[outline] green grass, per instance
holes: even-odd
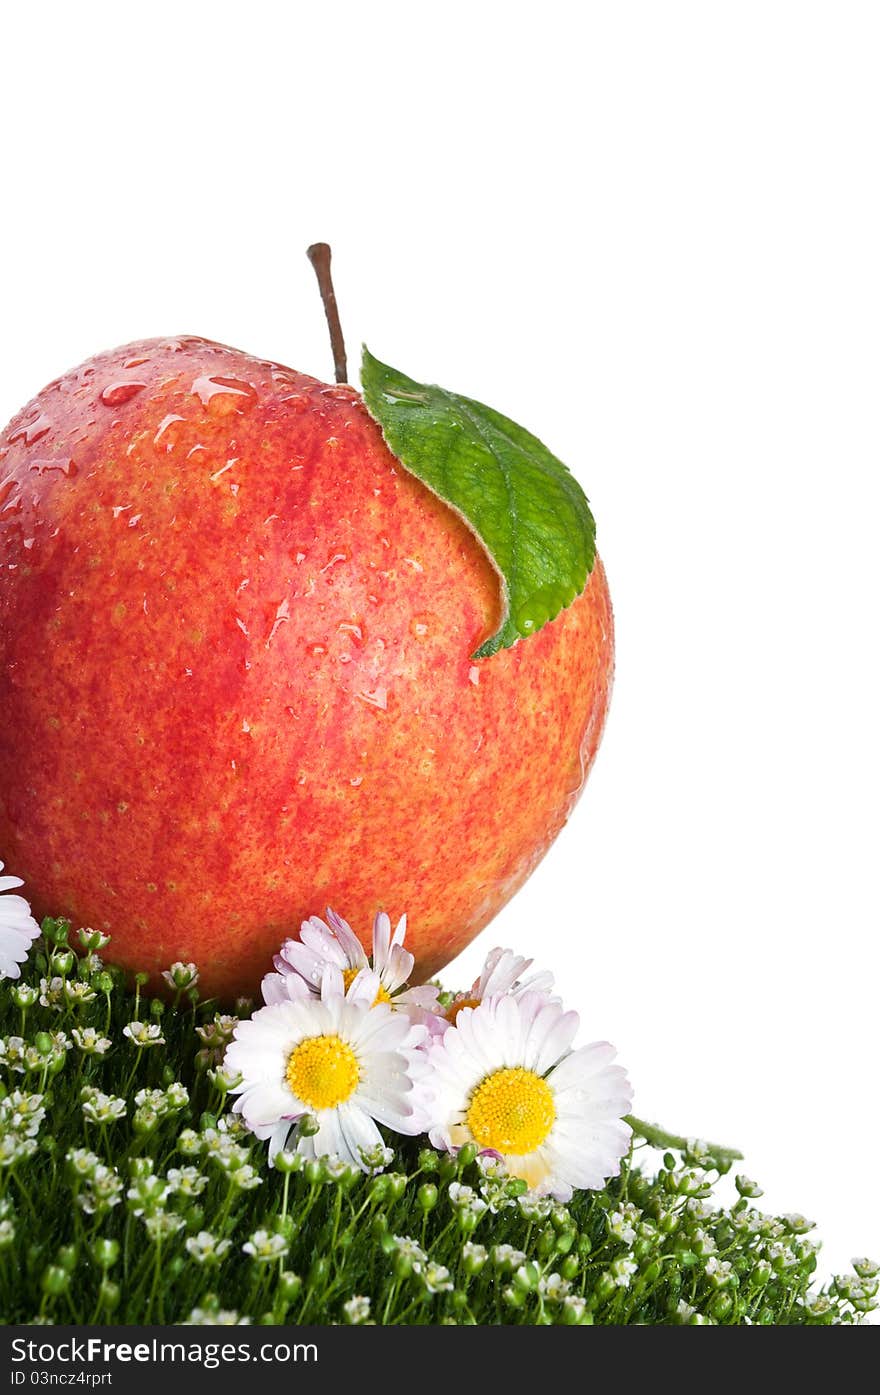
[[[221,1061],[234,1022],[192,988],[179,991],[173,1003],[145,999],[100,962],[86,934],[68,949],[69,926],[48,919],[20,982],[0,986],[0,1317],[3,1322],[152,1323],[235,1321],[318,1324],[366,1320],[384,1323],[768,1323],[805,1325],[853,1323],[876,1305],[876,1267],[864,1262],[820,1291],[814,1285],[816,1250],[802,1217],[765,1215],[752,1203],[759,1190],[745,1178],[721,1180],[732,1162],[722,1151],[683,1141],[663,1154],[640,1137],[618,1179],[563,1206],[528,1198],[517,1180],[485,1175],[471,1148],[452,1158],[401,1138],[371,1177],[319,1160],[282,1172],[268,1167],[266,1149],[230,1116]],[[132,1019],[157,1029],[155,1045],[137,1046],[122,1032]],[[89,1032],[111,1043],[104,1053],[89,1050]],[[669,1138],[645,1127],[653,1144]]]

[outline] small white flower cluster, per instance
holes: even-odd
[[[642,1215],[641,1210],[632,1203],[628,1202],[619,1205],[608,1217],[608,1225],[611,1235],[629,1245],[633,1244],[636,1238],[636,1227]]]
[[[0,1252],[11,1247],[15,1240],[16,1234],[16,1228],[12,1205],[8,1198],[2,1198],[0,1202]]]
[[[195,987],[199,979],[199,972],[197,966],[191,962],[177,961],[171,965],[169,970],[163,971],[162,978],[169,987],[179,992]]]
[[[103,1056],[108,1052],[112,1044],[111,1039],[102,1035],[93,1027],[73,1028],[72,1035],[75,1045],[85,1055]]]
[[[144,1023],[134,1019],[123,1028],[123,1034],[136,1048],[143,1049],[160,1046],[166,1043],[160,1025],[156,1023]]]
[[[185,1242],[185,1248],[189,1255],[200,1265],[208,1267],[219,1265],[232,1248],[232,1242],[228,1239],[219,1239],[209,1231],[200,1231],[197,1235],[188,1237]]]
[[[52,1033],[40,1033],[36,1041],[31,1044],[16,1034],[0,1040],[0,1064],[8,1070],[24,1075],[28,1074],[39,1075],[44,1079],[54,1076],[63,1065],[66,1052],[71,1049],[72,1043],[63,1030]]]
[[[244,1192],[253,1190],[262,1184],[262,1179],[249,1161],[251,1136],[244,1130],[244,1143],[238,1141],[236,1137],[240,1127],[238,1120],[233,1117],[221,1119],[218,1127],[208,1127],[199,1132],[189,1128],[183,1130],[178,1137],[178,1148],[185,1156],[202,1159],[226,1176],[227,1182],[231,1190]]]
[[[37,1093],[28,1093],[17,1089],[0,1099],[0,1169],[13,1168],[20,1162],[32,1156],[37,1147],[37,1135],[45,1117],[44,1095]]]
[[[222,1326],[251,1325],[251,1317],[241,1317],[237,1311],[221,1309],[216,1295],[210,1293],[203,1301],[203,1306],[194,1308],[191,1312],[187,1325],[209,1325]]]
[[[134,1132],[144,1135],[151,1134],[164,1119],[181,1111],[189,1103],[189,1091],[180,1082],[173,1082],[163,1089],[141,1089],[135,1096],[136,1110],[133,1119]]]
[[[67,1151],[66,1160],[74,1181],[74,1193],[78,1204],[85,1213],[99,1218],[109,1213],[122,1199],[123,1183],[116,1170],[104,1164],[96,1154],[87,1149],[80,1148]]]
[[[119,1120],[125,1117],[127,1113],[126,1101],[120,1097],[108,1095],[91,1086],[87,1086],[82,1089],[81,1096],[83,1114],[87,1122],[105,1125]]]
[[[876,1310],[880,1304],[878,1300],[878,1289],[880,1289],[880,1264],[866,1257],[857,1257],[852,1260],[854,1275],[839,1275],[834,1278],[831,1291],[851,1305],[855,1312],[863,1318],[869,1313]]]
[[[197,1034],[203,1043],[203,1048],[197,1055],[197,1064],[203,1069],[220,1066],[227,1046],[232,1039],[234,1031],[238,1023],[238,1017],[229,1014],[215,1013],[213,1021],[196,1027]]]
[[[467,1234],[487,1208],[494,1214],[515,1202],[509,1179],[518,1179],[534,1200],[544,1195],[567,1201],[575,1188],[597,1188],[617,1173],[632,1136],[625,1118],[631,1104],[631,1086],[607,1042],[573,1049],[579,1018],[552,995],[552,978],[548,973],[527,974],[532,962],[505,950],[493,950],[470,990],[443,1006],[436,987],[408,988],[414,958],[404,947],[405,916],[393,931],[386,913],[375,916],[370,957],[346,921],[328,909],[326,922],[314,917],[302,924],[299,939],[286,940],[263,984],[264,1005],[249,1020],[233,1025],[220,1072],[212,1077],[219,1090],[238,1095],[234,1108],[257,1137],[268,1141],[270,1161],[291,1150],[309,1159],[332,1157],[363,1171],[373,1171],[383,1145],[377,1122],[405,1136],[427,1132],[434,1146],[452,1152],[468,1144],[483,1158],[481,1188],[449,1188],[461,1229]],[[200,1033],[207,1052],[220,1051],[230,1031],[217,1019]]]

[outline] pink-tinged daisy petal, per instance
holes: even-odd
[[[346,949],[332,929],[316,915],[301,924],[299,937],[302,944],[315,954],[317,958],[326,963],[333,963],[342,970],[350,966],[350,957]]]
[[[329,924],[339,943],[347,959],[349,967],[365,967],[368,963],[368,957],[360,940],[348,923],[332,909],[328,907],[326,913]]]
[[[496,948],[489,952],[481,974],[472,987],[470,996],[482,999],[488,997],[511,993],[516,997],[527,991],[549,991],[553,985],[553,975],[546,971],[541,971],[523,980],[523,974],[534,964],[532,959],[516,955],[510,950]]]
[[[304,979],[297,974],[287,973],[269,973],[262,979],[261,988],[264,1004],[276,1003],[303,997],[311,996],[311,989]]]
[[[393,945],[389,951],[381,971],[382,983],[389,995],[396,994],[401,987],[406,984],[414,968],[414,958],[411,953],[398,945]],[[374,956],[374,964],[376,968],[380,968],[379,962]]]
[[[273,959],[274,967],[281,973],[300,975],[309,985],[314,992],[319,992],[320,980],[326,960],[325,956],[319,954],[301,942],[289,938],[282,946],[280,952]]]
[[[375,914],[372,933],[373,961],[374,966],[381,972],[385,967],[389,952],[391,940],[391,922],[387,913],[380,911]]]
[[[431,983],[412,987],[397,995],[395,999],[395,1006],[418,1007],[422,1009],[436,1013],[439,1009],[439,988]]]
[[[346,989],[342,971],[336,964],[328,963],[324,966],[321,981],[321,993],[322,1001],[326,1002],[333,997],[346,998]],[[353,982],[357,984],[357,979]]]

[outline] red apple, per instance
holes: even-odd
[[[357,393],[189,336],[136,343],[99,356],[47,387],[0,435],[0,856],[25,879],[36,914],[58,913],[112,933],[111,955],[122,965],[158,971],[176,959],[197,961],[206,990],[225,996],[253,990],[281,939],[330,903],[365,936],[377,906],[408,915],[419,977],[430,976],[465,946],[521,886],[559,832],[581,790],[602,734],[613,661],[612,616],[605,575],[598,561],[580,598],[537,634],[480,662],[470,656],[499,623],[499,578],[468,526],[395,460]]]

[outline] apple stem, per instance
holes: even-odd
[[[328,243],[316,243],[307,248],[307,254],[315,271],[328,325],[334,361],[335,378],[337,383],[344,383],[348,381],[346,352],[337,303],[331,273],[331,249]]]

